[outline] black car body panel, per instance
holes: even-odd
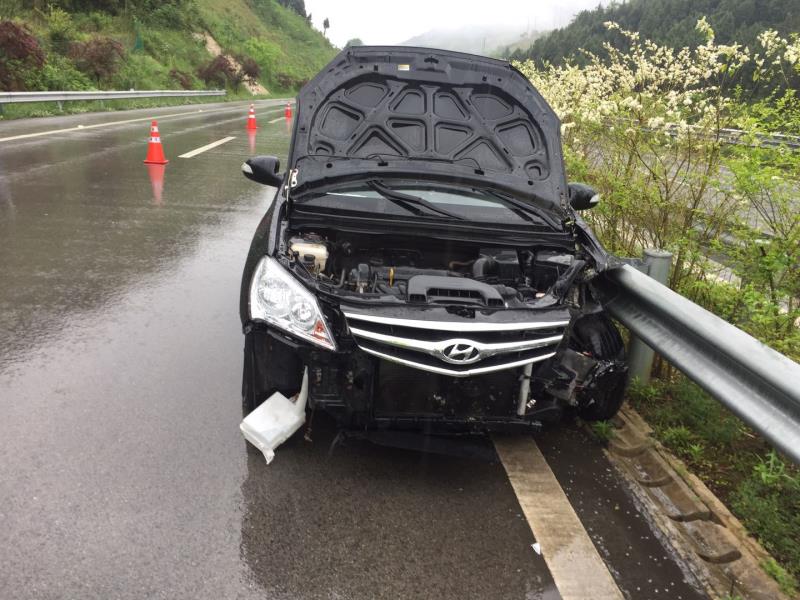
[[[589,419],[608,418],[620,405],[627,375],[621,338],[592,293],[592,278],[616,262],[569,204],[557,116],[521,73],[503,61],[452,52],[417,48],[362,47],[345,50],[301,90],[286,175],[253,239],[242,279],[240,314],[246,338],[242,394],[250,411],[277,391],[288,397],[299,390],[304,371],[308,376],[308,406],[332,413],[345,428],[410,428],[433,432],[529,429],[573,409]],[[251,298],[259,302],[265,261],[316,302],[319,330],[332,339],[327,348],[263,318],[252,318]],[[464,205],[433,202],[439,192],[470,199]],[[505,215],[502,219],[483,218],[484,212]]]
[[[508,62],[455,52],[407,47],[348,47],[302,89],[297,99],[297,113],[289,164],[298,171],[296,194],[336,181],[369,176],[385,179],[428,179],[490,186],[517,195],[563,217],[568,198],[561,151],[559,118],[527,79]]]

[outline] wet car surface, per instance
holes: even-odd
[[[272,466],[247,448],[240,434],[241,348],[237,310],[242,259],[270,195],[239,176],[239,165],[252,151],[245,127],[246,105],[234,104],[158,121],[170,164],[155,173],[142,164],[151,113],[143,111],[0,124],[0,137],[136,118],[135,123],[0,142],[0,561],[0,596],[19,598],[299,598],[448,597],[559,598],[543,559],[530,548],[534,540],[501,465],[496,461],[386,448],[355,440],[332,446],[336,433],[330,421],[314,419],[311,444],[300,441],[280,449]],[[593,480],[618,481],[603,459],[577,464],[590,441],[570,429],[548,433],[542,448],[585,524],[609,511],[639,521],[632,529],[596,526],[616,581],[630,598],[652,598],[642,585],[642,569],[674,598],[702,597],[683,581],[672,558],[628,563],[625,551],[662,557],[665,552],[638,517],[629,499],[620,513],[609,500],[584,512],[594,496]],[[282,102],[258,104],[259,125],[254,151],[282,156],[289,150]],[[190,160],[177,155],[229,135],[237,138]],[[193,106],[155,111],[165,115],[194,111]],[[573,443],[566,459],[550,449]]]

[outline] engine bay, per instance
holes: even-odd
[[[414,239],[413,246],[407,237],[348,235],[332,232],[306,232],[289,236],[286,246],[289,256],[320,284],[333,293],[363,299],[388,299],[413,304],[439,304],[468,306],[478,308],[506,308],[523,307],[556,291],[568,289],[585,263],[562,249],[505,247],[452,242],[424,238]]]

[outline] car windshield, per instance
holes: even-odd
[[[394,184],[390,187],[382,183],[368,182],[339,188],[320,194],[301,197],[295,200],[298,205],[327,209],[356,211],[388,216],[407,216],[411,214],[440,219],[456,219],[477,222],[506,223],[510,222],[531,223],[544,223],[533,207],[520,206],[520,202],[488,190],[452,188],[441,188],[420,183]]]

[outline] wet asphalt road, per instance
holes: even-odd
[[[295,442],[279,449],[272,466],[246,446],[239,433],[242,338],[237,313],[239,279],[250,236],[271,198],[268,191],[239,176],[240,163],[253,152],[286,156],[288,127],[279,103],[266,101],[256,105],[260,128],[254,140],[245,133],[245,104],[171,108],[0,123],[0,138],[85,125],[143,119],[135,122],[0,142],[0,598],[560,598],[542,558],[531,549],[534,538],[499,462],[387,448],[353,440],[331,447],[336,432],[325,419],[314,420],[313,443]],[[700,598],[659,542],[597,447],[577,429],[567,427],[541,435],[539,445],[625,596],[631,598]],[[169,165],[157,170],[143,165],[150,116],[157,115]],[[188,160],[178,155],[229,135],[236,139]]]

